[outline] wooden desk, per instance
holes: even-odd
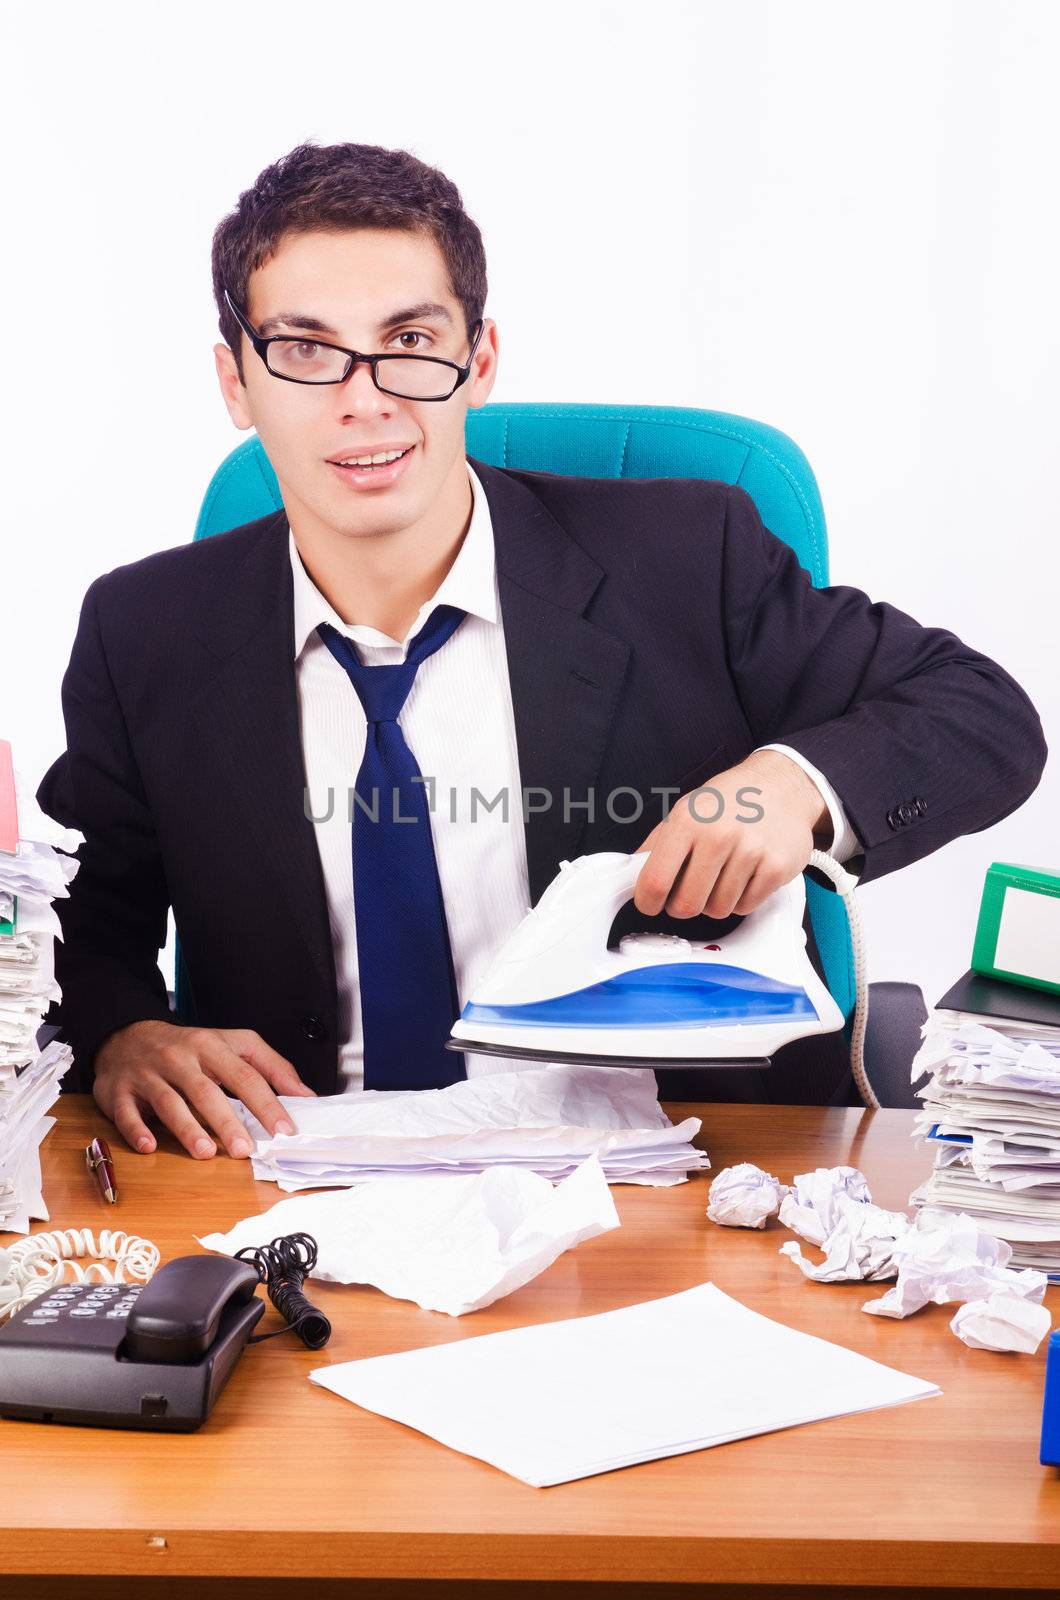
[[[248,1349],[207,1425],[191,1435],[138,1434],[0,1421],[0,1571],[37,1577],[0,1583],[4,1597],[191,1593],[204,1595],[380,1595],[557,1594],[766,1593],[845,1593],[852,1589],[1047,1590],[1060,1583],[1060,1478],[1037,1464],[1045,1344],[1035,1358],[970,1351],[947,1329],[952,1309],[931,1307],[903,1323],[865,1316],[863,1286],[810,1284],[777,1252],[787,1230],[725,1230],[705,1220],[708,1178],[668,1189],[614,1188],[622,1228],[575,1248],[534,1282],[485,1311],[454,1320],[364,1288],[312,1285],[312,1296],[334,1322],[332,1343],[316,1354],[287,1336]],[[764,1314],[940,1384],[944,1395],[901,1407],[818,1423],[538,1491],[308,1383],[313,1366],[608,1309],[674,1292],[708,1280]],[[81,1152],[102,1121],[87,1098],[62,1099],[58,1125],[45,1145],[45,1192],[54,1225],[117,1225],[154,1239],[166,1259],[198,1250],[192,1238],[275,1203],[276,1187],[253,1182],[246,1162],[191,1160],[171,1146],[147,1158],[116,1149],[120,1202],[107,1208],[87,1184]],[[719,1105],[668,1109],[699,1114],[713,1169],[750,1159],[786,1179],[818,1164],[860,1165],[879,1203],[901,1209],[928,1162],[910,1140],[911,1112]],[[1054,1317],[1060,1312],[1060,1290],[1049,1290]],[[260,1327],[276,1325],[271,1305]]]

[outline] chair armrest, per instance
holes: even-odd
[[[869,984],[868,1016],[864,1046],[864,1060],[868,1079],[883,1107],[919,1109],[922,1103],[917,1097],[910,1079],[912,1061],[921,1043],[920,1029],[928,1014],[920,986],[910,983],[883,981]]]

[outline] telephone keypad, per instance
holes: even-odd
[[[65,1318],[92,1319],[100,1317],[110,1320],[126,1321],[130,1311],[141,1291],[143,1285],[82,1283],[56,1286],[27,1306],[23,1326],[40,1327],[53,1325]]]

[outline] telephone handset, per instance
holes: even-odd
[[[190,1432],[205,1420],[266,1307],[254,1294],[261,1277],[253,1263],[209,1254],[177,1258],[159,1269],[146,1285],[91,1283],[60,1284],[30,1302],[0,1329],[0,1416],[33,1420]]]
[[[135,1362],[191,1362],[200,1360],[216,1341],[221,1318],[227,1309],[246,1307],[252,1300],[260,1279],[251,1265],[221,1256],[192,1256],[174,1259],[143,1287],[130,1311],[126,1327],[125,1359]],[[254,1302],[258,1308],[247,1328],[247,1333],[264,1310],[263,1302]]]

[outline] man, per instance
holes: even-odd
[[[703,939],[802,871],[814,846],[832,849],[868,882],[1008,814],[1035,789],[1047,754],[1038,716],[1023,691],[1000,667],[950,635],[845,586],[815,592],[790,549],[766,530],[744,491],[698,480],[611,481],[496,469],[464,457],[465,414],[488,400],[500,359],[496,324],[482,315],[487,283],[481,238],[451,182],[407,153],[360,145],[302,146],[263,172],[214,234],[213,277],[223,339],[214,350],[223,398],[238,429],[255,428],[278,477],[284,510],[226,534],[149,556],[98,578],[88,589],[63,690],[68,746],[38,790],[42,807],[86,835],[56,954],[64,1023],[82,1078],[133,1149],[153,1150],[157,1119],[197,1158],[250,1149],[227,1096],[239,1097],[271,1131],[290,1126],[277,1095],[437,1084],[492,1063],[442,1050],[451,1020],[490,957],[566,859],[600,849],[651,851],[617,932],[639,923]],[[825,1100],[843,1095],[849,1068],[840,1034],[814,1057],[781,1051],[764,1083],[716,1089],[729,1097]],[[175,1024],[156,962],[173,905],[197,1023]],[[579,324],[565,338],[600,336]]]

